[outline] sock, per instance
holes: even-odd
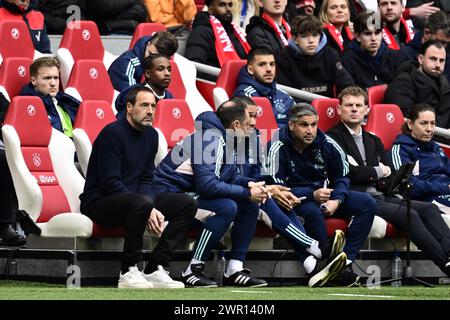
[[[319,242],[317,241],[315,241],[311,244],[312,245],[305,250],[310,253],[316,257],[317,259],[321,259],[322,257],[322,253],[319,247]]]
[[[235,273],[240,271],[243,270],[243,262],[238,260],[230,259],[226,270],[225,275],[228,277]]]
[[[303,263],[303,267],[305,268],[307,274],[310,274],[314,269],[317,263],[317,261],[315,257],[311,255],[306,258]]]
[[[193,259],[192,259],[186,270],[183,272],[182,276],[190,275],[192,273],[191,266],[193,264],[204,264],[205,262],[199,260]]]

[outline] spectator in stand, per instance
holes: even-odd
[[[450,61],[450,48],[447,47],[450,42],[450,15],[444,11],[439,11],[429,16],[425,23],[424,30],[416,33],[413,40],[404,46],[400,51],[400,56],[402,60],[417,60],[417,57],[422,44],[429,40],[439,40],[446,48],[446,61]],[[450,63],[446,63],[444,74],[450,82]]]
[[[34,48],[42,53],[51,53],[50,42],[47,33],[44,21],[44,17],[42,13],[36,9],[36,1],[24,0],[0,0],[0,20],[16,20],[25,21],[30,31],[31,38],[33,42]]]
[[[342,56],[342,62],[344,66],[352,76],[357,85],[365,89],[378,84],[382,84],[390,82],[393,78],[395,74],[396,67],[400,64],[399,52],[391,49],[382,41],[382,26],[369,23],[374,16],[372,12],[366,12],[358,15],[354,21],[354,27],[356,39],[352,40]]]
[[[450,2],[446,0],[407,0],[406,7],[403,15],[407,20],[409,16],[414,23],[414,27],[419,30],[423,30],[426,19],[432,14],[440,10],[450,12]]]
[[[147,10],[150,22],[155,22],[160,23],[164,25],[168,28],[184,27],[190,30],[195,16],[197,12],[197,9],[194,0],[177,0],[173,1],[163,0],[143,0],[145,6]]]
[[[151,36],[143,36],[137,41],[133,48],[120,55],[111,65],[108,70],[114,89],[120,92],[129,87],[138,83],[141,83],[144,77],[144,72],[143,63],[145,58],[152,54],[159,53],[170,57],[174,55],[178,48],[178,43],[176,38],[172,33],[165,31],[160,31]]]
[[[176,247],[184,237],[197,211],[196,201],[190,196],[180,193],[162,193],[156,194],[153,188],[154,161],[158,146],[158,134],[152,126],[154,110],[156,106],[155,99],[150,89],[142,86],[131,89],[127,97],[126,117],[108,125],[101,131],[94,142],[88,168],[84,190],[80,197],[81,202],[80,207],[81,212],[89,217],[96,223],[105,228],[125,227],[125,236],[120,277],[118,283],[118,288],[184,288],[183,283],[173,280],[166,270]],[[153,251],[143,272],[139,271],[136,265],[141,259],[141,252],[143,245],[143,235],[146,228],[161,237]],[[169,222],[164,229],[164,221]]]
[[[90,0],[85,2],[86,6],[86,13],[87,19],[95,21],[98,26],[99,30],[102,35],[115,34],[125,34],[132,35],[135,29],[138,24],[147,20],[147,12],[140,0]]]
[[[288,42],[291,38],[291,29],[288,23],[283,17],[287,4],[287,0],[260,0],[261,8],[260,6],[261,15],[252,17],[246,28],[247,40],[252,47],[263,46],[271,48],[275,55],[276,59],[278,59],[278,57],[284,47],[288,46]]]
[[[68,21],[77,20],[86,20],[85,11],[85,0],[39,0],[38,3],[39,10],[44,14],[46,27],[49,34],[58,34],[60,35],[64,33]]]
[[[161,54],[151,54],[144,59],[144,75],[145,79],[143,83],[134,85],[123,90],[116,99],[115,104],[117,112],[116,118],[120,118],[124,116],[126,112],[126,97],[131,89],[137,86],[141,86],[143,85],[151,90],[157,102],[162,99],[173,99],[173,96],[171,92],[167,90],[171,80],[171,67],[170,58]]]
[[[329,97],[335,96],[335,89],[339,92],[345,87],[354,83],[352,78],[345,68],[341,64],[337,51],[327,45],[327,38],[323,34],[322,24],[318,18],[314,16],[297,16],[291,24],[293,38],[289,42],[288,47],[284,49],[281,55],[277,61],[277,75],[278,83],[299,89]]]
[[[283,127],[287,125],[288,119],[288,114],[291,107],[295,101],[285,92],[277,88],[275,79],[276,75],[276,67],[274,54],[269,47],[254,47],[249,53],[247,60],[247,65],[241,69],[238,79],[238,85],[233,95],[236,96],[259,97],[266,97],[270,100],[278,127]]]
[[[367,193],[377,201],[377,215],[393,225],[403,232],[407,232],[407,210],[406,205],[401,199],[385,194],[392,182],[391,163],[385,152],[384,145],[378,137],[364,130],[362,123],[369,110],[367,105],[368,99],[364,90],[354,85],[343,90],[339,97],[340,103],[338,107],[341,122],[329,130],[327,134],[341,146],[346,153],[349,166],[350,189]],[[419,201],[411,201],[411,208],[410,231],[411,239],[445,274],[450,275],[450,230],[444,221],[437,206],[430,203]]]
[[[192,61],[201,63],[216,67],[220,67],[228,60],[245,59],[250,49],[250,47],[246,40],[244,31],[232,21],[233,17],[232,12],[233,4],[233,0],[207,0],[206,4],[208,8],[208,12],[198,12],[194,21],[192,30],[187,41],[186,46],[185,57]]]
[[[348,0],[324,0],[320,9],[319,17],[324,26],[324,33],[327,37],[327,44],[337,50],[341,54],[354,37],[350,25],[350,8]]]
[[[239,25],[244,31],[250,20],[253,16],[259,15],[259,0],[234,0],[232,11],[233,15],[233,22],[237,25]]]
[[[390,82],[384,97],[384,102],[387,103],[397,104],[401,109],[403,114],[406,118],[410,118],[410,113],[414,105],[422,103],[426,103],[432,106],[436,114],[436,126],[444,128],[450,128],[450,85],[447,79],[443,74],[444,67],[446,60],[446,51],[442,43],[436,40],[429,40],[422,45],[417,60],[404,63],[399,69],[397,74],[394,79]]]
[[[48,115],[52,127],[62,132],[72,139],[73,135],[73,125],[80,103],[77,99],[63,92],[59,92],[59,67],[60,69],[59,61],[54,57],[43,57],[35,60],[30,66],[30,83],[24,86],[19,95],[26,96],[36,96],[42,99]]]
[[[400,48],[413,39],[414,35],[413,27],[407,23],[407,21],[403,18],[402,14],[404,7],[401,0],[378,0],[379,9],[381,17],[382,22],[384,22],[385,26],[383,29],[383,39],[390,48],[396,50],[400,50]]]
[[[442,149],[433,139],[435,131],[436,121],[436,115],[433,107],[423,103],[413,105],[410,115],[402,129],[403,134],[399,135],[396,139],[390,153],[391,161],[394,165],[394,169],[398,170],[401,165],[412,162],[416,162],[410,181],[412,186],[411,191],[411,198],[415,200],[432,202],[436,204],[443,213],[450,214],[450,164],[449,159]]]

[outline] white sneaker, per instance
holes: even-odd
[[[183,288],[185,287],[183,283],[182,282],[173,280],[169,275],[169,272],[164,269],[161,265],[157,265],[158,270],[154,271],[153,273],[149,274],[142,273],[143,276],[150,284],[151,282],[154,288]]]
[[[141,272],[140,272],[136,266],[131,266],[133,267],[129,267],[129,271],[124,274],[120,274],[119,280],[118,283],[118,288],[145,289],[149,288],[153,288],[153,284],[149,282],[143,277]]]

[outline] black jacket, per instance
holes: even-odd
[[[205,12],[199,12],[195,17],[193,24],[193,27],[186,44],[185,57],[189,60],[220,68],[220,66],[215,47],[215,36],[209,20],[209,13]],[[221,22],[230,39],[236,52],[241,59],[246,59],[246,52],[235,34],[231,24],[225,24]]]
[[[412,62],[406,62],[400,66],[397,74],[393,80],[389,85],[384,98],[384,103],[391,103],[399,105],[405,117],[408,117],[411,109],[416,103],[426,103],[430,105],[435,109],[436,115],[436,125],[445,128],[450,128],[450,86],[446,77],[442,75],[436,81],[426,74],[418,70],[418,62],[410,61]]]
[[[269,25],[265,20],[258,16],[253,16],[250,20],[246,28],[247,40],[252,48],[259,46],[265,46],[271,48],[276,58],[280,55],[285,46],[278,37],[276,33]]]
[[[386,44],[382,42],[379,50],[376,56],[372,57],[369,53],[361,49],[358,41],[354,39],[345,50],[342,56],[342,63],[344,66],[352,76],[357,85],[365,89],[375,85],[389,83],[394,77],[396,68],[400,63],[399,53],[396,51],[388,48]]]
[[[63,34],[65,30],[68,18],[79,12],[74,11],[79,10],[81,20],[85,20],[85,0],[39,0],[38,3],[39,10],[44,14],[45,22],[46,27],[49,34]],[[69,6],[77,6],[75,7],[71,7],[69,11]]]
[[[340,123],[331,128],[327,133],[327,135],[334,139],[341,147],[347,155],[347,160],[349,164],[349,172],[348,177],[350,180],[351,188],[358,191],[365,192],[368,186],[372,185],[374,187],[379,191],[386,192],[391,183],[391,177],[394,175],[384,178],[378,178],[377,172],[375,167],[379,166],[380,162],[387,166],[392,167],[389,159],[386,155],[383,143],[378,137],[362,129],[363,141],[366,154],[366,165],[364,162],[357,146],[351,134],[344,124],[341,121]]]
[[[310,92],[331,97],[335,95],[335,89],[339,92],[345,87],[353,84],[354,82],[347,70],[341,64],[338,53],[333,49],[326,45],[326,37],[322,36],[319,45],[315,54],[311,56],[302,54],[297,44],[291,39],[288,46],[282,53],[277,62],[277,73],[278,83],[281,84]]]

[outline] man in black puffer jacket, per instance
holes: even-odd
[[[67,22],[73,20],[85,20],[85,0],[39,0],[38,3],[39,10],[44,14],[45,22],[46,27],[49,34],[63,34],[65,30]]]
[[[438,40],[429,40],[423,44],[418,56],[418,62],[406,62],[399,68],[398,73],[389,85],[384,98],[384,103],[390,103],[397,104],[401,109],[405,117],[409,117],[409,113],[415,104],[426,103],[430,105],[434,108],[436,115],[436,126],[446,128],[450,128],[450,85],[443,73],[445,63],[446,53],[444,46]]]
[[[382,28],[381,24],[377,26],[369,28],[368,27],[372,18],[372,13],[365,12],[358,15],[354,22],[355,37],[345,50],[342,57],[342,62],[344,66],[352,76],[356,84],[364,89],[368,88],[375,85],[388,83],[393,79],[396,67],[400,64],[399,52],[391,49],[382,41]]]
[[[310,92],[331,97],[335,96],[335,91],[339,92],[345,87],[354,83],[352,77],[342,65],[336,50],[326,45],[327,39],[322,30],[322,24],[316,16],[297,16],[291,24],[292,30],[292,37],[287,48],[285,48],[277,62],[277,71],[278,83],[281,84]]]

